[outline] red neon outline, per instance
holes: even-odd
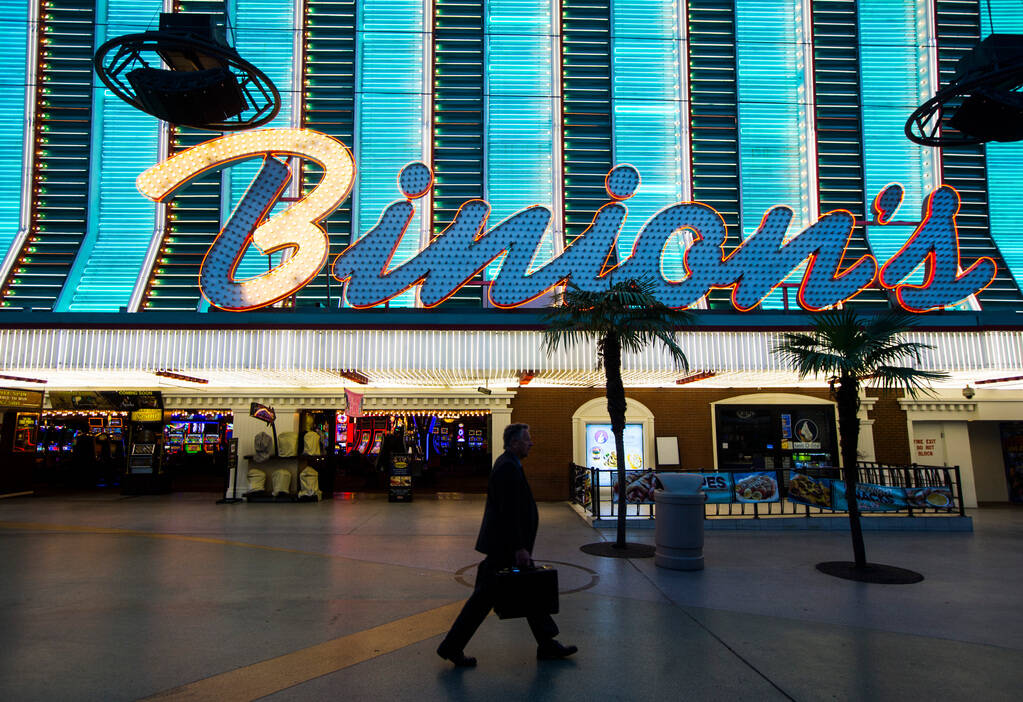
[[[846,241],[838,260],[838,267],[835,274],[831,275],[831,281],[838,282],[848,275],[863,262],[868,259],[872,260],[874,264],[874,271],[870,281],[863,286],[854,294],[837,301],[832,306],[822,307],[816,307],[806,304],[804,297],[804,290],[811,276],[820,251],[814,251],[810,256],[797,295],[797,303],[804,309],[811,311],[823,311],[834,307],[850,300],[876,281],[880,270],[876,257],[870,253],[865,254],[842,270],[841,265],[845,258],[846,251],[851,243],[852,234],[855,228],[855,217],[850,211],[843,209],[831,210],[817,220],[819,221],[830,214],[845,212],[851,219],[851,226],[846,237]]]
[[[912,244],[929,220],[932,214],[934,196],[943,186],[950,189],[956,194],[956,208],[951,217],[951,221],[955,246],[957,268],[961,267],[960,247],[957,217],[962,205],[962,200],[957,189],[950,185],[944,184],[929,194],[926,200],[925,215],[912,234],[897,252],[891,257],[879,271],[878,280],[880,285],[893,291],[900,306],[912,313],[924,313],[944,308],[949,305],[937,305],[923,309],[910,306],[903,298],[903,290],[908,289],[925,290],[930,286],[936,273],[936,252],[933,246],[920,263],[925,264],[926,278],[922,284],[899,283],[891,284],[884,280],[885,270],[906,249]],[[956,274],[953,282],[957,282],[968,275],[984,261],[990,261],[995,271],[988,283],[978,290],[971,293],[966,297],[978,295],[993,283],[998,271],[996,262],[990,257],[980,257],[967,269]]]

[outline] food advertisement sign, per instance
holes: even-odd
[[[588,467],[600,470],[618,468],[614,436],[610,424],[586,424],[586,451]],[[644,458],[643,429],[642,424],[626,424],[624,431],[624,447],[626,466],[626,470],[633,471],[642,471],[645,465]]]
[[[832,500],[831,479],[812,478],[808,475],[792,472],[787,488],[787,499],[791,502],[802,504],[823,509],[833,509]]]
[[[733,485],[732,474],[728,472],[717,472],[715,473],[705,473],[701,474],[704,480],[702,488],[706,495],[706,503],[727,504],[733,502]]]
[[[895,511],[907,508],[906,495],[904,488],[858,483],[856,491],[859,510],[863,512]],[[848,511],[848,506],[846,487],[844,481],[833,480],[833,502],[835,510]]]
[[[943,487],[904,488],[858,483],[856,488],[857,502],[860,511],[867,512],[900,511],[909,508],[954,509],[954,501],[950,489]],[[848,509],[848,503],[846,497],[846,488],[844,482],[835,480],[833,487],[835,509],[844,511]]]
[[[795,423],[794,430],[794,437],[796,440],[792,442],[792,448],[797,450],[804,449],[820,449],[822,445],[821,442],[821,431],[819,425],[813,420],[809,418],[801,418]]]
[[[634,504],[654,502],[654,491],[661,487],[653,471],[628,471],[626,475],[626,502]],[[612,494],[617,498],[618,490],[618,482],[616,478],[612,484]]]
[[[733,473],[735,501],[741,503],[754,503],[777,502],[779,498],[779,493],[776,472],[745,472],[745,473]]]

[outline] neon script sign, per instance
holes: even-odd
[[[357,309],[378,305],[415,286],[426,308],[440,304],[502,254],[507,255],[488,291],[493,305],[504,308],[517,307],[570,280],[583,289],[598,290],[607,285],[609,275],[653,278],[659,300],[677,309],[694,305],[713,288],[731,288],[733,306],[744,311],[752,309],[806,260],[798,297],[801,307],[821,311],[846,301],[878,280],[907,311],[922,312],[956,304],[987,287],[995,276],[995,261],[986,257],[961,270],[956,222],[960,199],[953,187],[941,186],[927,197],[924,218],[905,245],[881,267],[870,253],[845,266],[844,256],[855,224],[853,214],[843,210],[828,212],[812,225],[785,240],[793,210],[781,205],[767,211],[758,229],[731,252],[725,252],[725,223],[713,208],[698,202],[675,203],[659,211],[641,228],[630,255],[612,269],[606,265],[628,213],[625,202],[641,185],[638,170],[626,164],[614,167],[605,182],[610,201],[596,211],[591,226],[558,256],[535,270],[529,270],[552,215],[545,206],[529,206],[487,230],[490,204],[477,198],[463,203],[449,227],[408,262],[391,267],[392,257],[415,212],[413,201],[427,194],[434,183],[429,167],[417,162],[402,169],[397,182],[404,198],[390,204],[372,229],[335,258],[330,272],[346,286],[347,301]],[[269,129],[229,134],[192,147],[140,174],[136,185],[145,196],[160,202],[203,172],[246,159],[264,158],[260,171],[208,251],[201,267],[200,290],[213,306],[239,312],[266,306],[297,292],[321,271],[329,252],[327,232],[318,224],[348,197],[355,179],[355,164],[348,147],[331,137],[306,129]],[[292,175],[277,156],[298,156],[320,164],[324,178],[308,195],[281,212],[267,217]],[[287,251],[283,261],[263,275],[236,280],[237,265],[251,242],[265,255]],[[672,235],[687,230],[693,237],[683,256],[685,276],[671,281],[663,274],[662,255]],[[902,186],[890,185],[874,199],[875,223],[888,224],[903,200]],[[921,284],[901,282],[921,265],[924,273]]]

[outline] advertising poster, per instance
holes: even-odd
[[[587,467],[601,470],[610,469],[614,470],[618,468],[614,437],[610,424],[586,424],[586,445]],[[644,455],[643,433],[642,424],[626,424],[624,431],[624,446],[626,465],[626,470],[633,471],[641,471],[645,468]]]
[[[388,498],[390,502],[407,502],[412,500],[411,456],[407,454],[394,454],[391,458],[389,469],[389,491]]]
[[[707,503],[727,504],[733,502],[733,487],[732,474],[728,472],[716,472],[714,473],[705,473],[701,474],[704,480],[703,485],[703,489],[707,497]]]
[[[904,488],[857,483],[857,501],[860,512],[895,511],[905,509],[907,505],[906,492]],[[833,480],[833,502],[835,510],[848,511],[848,503],[846,495],[846,487],[844,481]]]
[[[654,503],[654,491],[660,488],[660,484],[653,471],[628,471],[626,475],[626,501],[631,504],[648,503]],[[612,493],[617,498],[618,490],[618,481],[613,476]]]
[[[746,473],[733,473],[735,501],[741,503],[762,503],[779,501],[779,493],[776,472],[746,472]]]
[[[823,509],[833,509],[831,480],[814,478],[804,474],[792,472],[787,488],[787,499],[791,502],[802,504]]]
[[[917,508],[947,509],[952,510],[956,509],[955,501],[951,489],[946,487],[923,487],[919,488],[905,488],[907,506]]]

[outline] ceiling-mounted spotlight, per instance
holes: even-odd
[[[137,109],[171,123],[215,131],[235,131],[264,125],[276,116],[281,106],[280,96],[272,81],[256,66],[242,58],[226,39],[227,17],[225,13],[160,13],[159,30],[121,36],[104,43],[95,54],[93,64],[101,80],[114,94]]]
[[[478,386],[477,391],[478,392],[485,395],[491,395],[493,391],[486,387],[479,387]]]
[[[962,394],[964,398],[968,400],[973,398],[975,395],[975,390],[968,383],[962,390]]]
[[[932,147],[976,144],[991,141],[1009,142],[1023,140],[1023,57],[1023,34],[991,34],[958,60],[955,73],[948,85],[914,111],[906,122],[905,135],[916,143]]]

